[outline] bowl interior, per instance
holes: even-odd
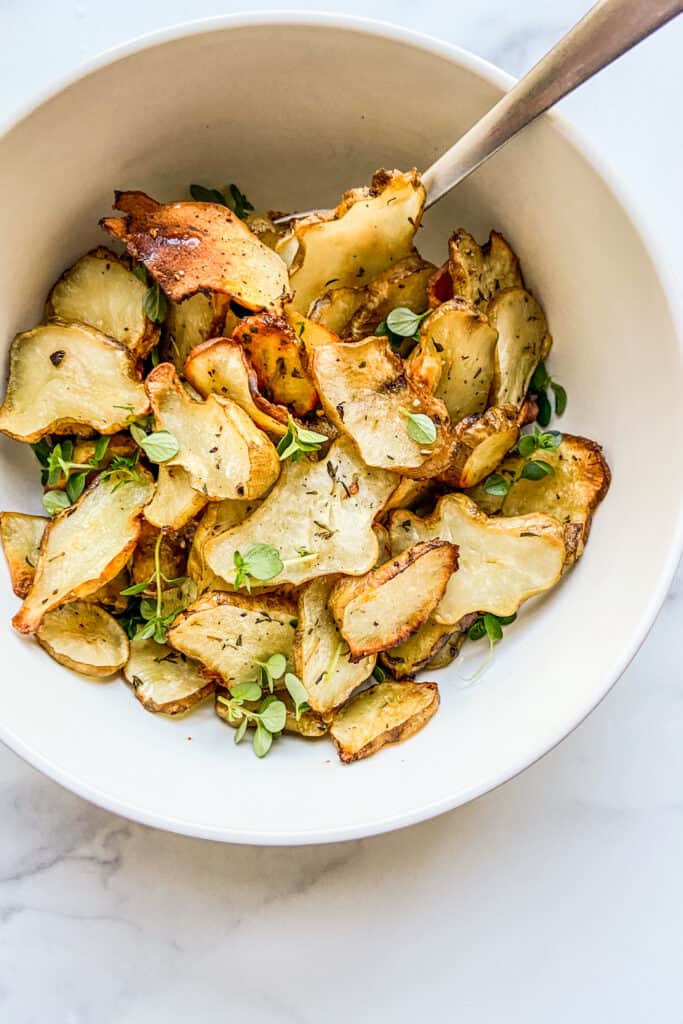
[[[417,243],[428,258],[442,262],[449,232],[462,224],[483,238],[491,225],[504,232],[522,260],[525,277],[546,308],[555,343],[550,370],[568,389],[569,405],[561,426],[603,442],[613,471],[612,490],[597,516],[585,558],[549,598],[527,605],[481,681],[467,687],[458,664],[439,674],[442,709],[426,730],[407,743],[353,767],[341,767],[329,743],[280,742],[263,763],[233,743],[208,706],[179,721],[147,715],[121,682],[93,683],[64,670],[8,625],[17,604],[4,580],[0,592],[5,673],[0,735],[29,760],[81,794],[132,817],[180,831],[239,841],[304,842],[363,835],[426,817],[495,786],[528,764],[565,735],[601,698],[644,636],[672,571],[680,529],[681,469],[681,356],[665,295],[643,243],[613,192],[556,120],[545,117],[429,213]],[[331,205],[346,187],[367,182],[375,167],[424,167],[500,96],[502,78],[460,53],[394,33],[330,22],[230,25],[160,44],[118,60],[70,86],[15,127],[0,145],[0,187],[3,203],[0,287],[0,334],[6,347],[15,332],[37,323],[49,284],[75,257],[104,239],[97,227],[115,188],[141,188],[161,199],[183,197],[189,182],[238,182],[259,209]],[[36,466],[23,447],[2,439],[3,508],[39,511]]]

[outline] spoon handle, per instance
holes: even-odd
[[[433,205],[534,119],[610,63],[683,11],[683,0],[599,0],[583,18],[483,117],[475,124],[421,176],[427,192],[426,208]]]

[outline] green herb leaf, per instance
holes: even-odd
[[[468,637],[471,641],[475,642],[482,638],[486,633],[483,617],[479,617],[468,629]]]
[[[245,682],[236,684],[231,691],[231,696],[235,699],[239,700],[254,701],[259,700],[262,695],[262,690],[260,685],[256,682]]]
[[[132,596],[141,593],[149,587],[151,581],[147,580],[130,586],[120,591],[121,596]]]
[[[512,615],[506,616],[502,616],[500,615],[496,617],[501,626],[506,626],[513,623],[517,618],[517,613],[513,613]]]
[[[542,435],[532,433],[521,436],[519,439],[517,447],[521,455],[526,458],[532,455],[538,446],[538,437]]]
[[[555,411],[558,416],[562,416],[566,409],[567,405],[567,392],[563,386],[553,381],[550,385],[555,397]]]
[[[415,336],[419,330],[422,320],[428,315],[429,311],[423,314],[417,314],[406,307],[395,307],[388,315],[386,319],[386,327],[394,334],[404,338],[411,338]]]
[[[387,679],[387,674],[383,668],[379,665],[375,665],[372,674],[373,678],[378,682],[383,682]]]
[[[81,496],[84,490],[87,476],[87,472],[83,471],[68,479],[65,489],[70,502],[73,503]]]
[[[564,436],[558,431],[549,431],[537,435],[538,448],[542,450],[553,450],[560,446]]]
[[[214,203],[224,206],[228,206],[226,199],[222,192],[216,189],[208,188],[198,184],[190,184],[189,189],[191,196],[195,201],[200,202]]]
[[[260,543],[250,547],[243,556],[239,551],[234,551],[233,560],[236,571],[234,585],[237,590],[244,584],[249,591],[251,578],[262,581],[273,579],[283,571],[283,563],[277,548],[271,545]]]
[[[551,465],[542,460],[535,460],[527,463],[522,470],[521,477],[525,479],[536,481],[543,479],[545,476],[554,475],[555,471]]]
[[[167,316],[168,310],[168,302],[164,293],[158,283],[154,282],[147,290],[143,298],[143,310],[147,317],[155,324],[160,324],[164,322]]]
[[[290,695],[295,705],[295,715],[297,722],[302,712],[308,710],[308,695],[306,690],[300,680],[295,674],[289,672],[285,674],[284,680],[286,688]]]
[[[407,419],[406,430],[411,439],[420,445],[431,445],[436,441],[437,435],[437,429],[430,417],[422,413],[411,413],[409,412],[405,414]]]
[[[550,385],[551,378],[550,377],[545,366],[544,362],[540,362],[533,373],[530,383],[530,391],[537,392],[545,391]]]
[[[496,496],[506,496],[511,488],[511,481],[506,478],[499,473],[495,472],[488,476],[484,482],[483,486],[486,493]]]
[[[280,653],[275,653],[269,657],[266,663],[267,668],[273,679],[279,679],[285,674],[287,662],[286,657]]]
[[[99,465],[102,461],[108,449],[111,438],[108,436],[100,436],[95,445],[92,461],[94,465]]]
[[[503,630],[499,619],[494,615],[490,613],[485,613],[483,616],[484,629],[491,645],[503,639]]]
[[[277,450],[280,462],[289,458],[293,461],[297,461],[305,454],[320,450],[321,446],[330,440],[327,436],[300,426],[289,414],[287,432],[278,443]]]
[[[148,276],[147,271],[144,265],[136,265],[132,270],[133,275],[140,281],[144,284],[147,284],[148,280]]]
[[[540,426],[545,427],[549,425],[552,415],[552,408],[545,392],[538,392],[536,396],[536,400],[538,407],[537,421]]]
[[[259,720],[259,724],[271,733],[280,732],[284,727],[286,720],[286,705],[279,700],[270,701],[264,709],[260,712]]]
[[[240,219],[244,219],[245,214],[253,211],[254,207],[245,194],[241,192],[236,184],[229,184],[229,194],[227,198],[226,203]]]
[[[271,733],[258,721],[252,740],[253,749],[256,755],[260,758],[264,757],[269,751],[272,745],[273,738]]]
[[[44,493],[42,499],[42,503],[45,510],[50,516],[55,516],[71,505],[68,495],[64,491],[58,490],[51,490]]]
[[[234,740],[235,744],[239,744],[243,739],[245,734],[248,727],[248,721],[246,717],[243,717],[241,722],[234,734]]]
[[[166,430],[162,430],[147,435],[143,435],[140,439],[133,434],[134,438],[143,450],[152,463],[163,463],[174,457],[179,451],[179,443],[175,436]],[[133,426],[131,426],[131,434],[133,431]]]

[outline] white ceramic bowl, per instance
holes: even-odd
[[[235,746],[208,706],[180,721],[147,715],[121,682],[90,682],[63,669],[8,625],[16,603],[4,578],[0,587],[3,676],[0,735],[19,755],[77,793],[122,815],[167,829],[227,841],[269,844],[319,842],[366,835],[416,822],[465,802],[512,777],[561,740],[605,695],[642,642],[666,593],[681,547],[683,384],[682,356],[664,286],[626,204],[572,131],[551,115],[523,134],[428,215],[418,243],[426,255],[441,262],[450,230],[461,223],[483,238],[491,225],[503,231],[521,257],[527,282],[545,305],[555,339],[551,368],[570,394],[563,426],[603,442],[613,471],[612,489],[597,516],[585,558],[549,598],[527,606],[478,685],[464,688],[455,666],[439,675],[443,704],[434,721],[414,739],[357,765],[342,768],[328,743],[279,742],[264,762]],[[509,77],[460,50],[399,29],[337,17],[276,15],[223,18],[153,36],[94,62],[11,128],[0,143],[1,240],[0,317],[3,344],[38,320],[48,286],[71,260],[103,239],[96,222],[109,209],[113,188],[141,188],[164,200],[184,195],[189,181],[237,181],[259,207],[330,206],[347,186],[365,183],[376,167],[426,166],[509,87]],[[39,511],[36,465],[23,446],[2,442],[3,507]]]

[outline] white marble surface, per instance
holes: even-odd
[[[3,1024],[170,1024],[187,1019],[271,1024],[364,1021],[460,1020],[469,1024],[540,1024],[678,1022],[683,1018],[680,972],[683,829],[683,679],[680,640],[683,621],[683,572],[679,575],[649,639],[618,686],[583,726],[544,760],[497,792],[440,819],[388,836],[334,846],[286,850],[227,847],[154,832],[89,806],[0,749],[0,1017]],[[566,112],[616,165],[672,260],[680,218],[680,120],[682,23],[647,43],[563,105]],[[4,0],[0,6],[0,101],[4,115],[85,57],[143,31],[225,9],[215,0],[120,0],[114,5],[88,0]],[[356,2],[328,7],[393,20],[460,43],[519,74],[586,8],[582,0],[521,0]]]

